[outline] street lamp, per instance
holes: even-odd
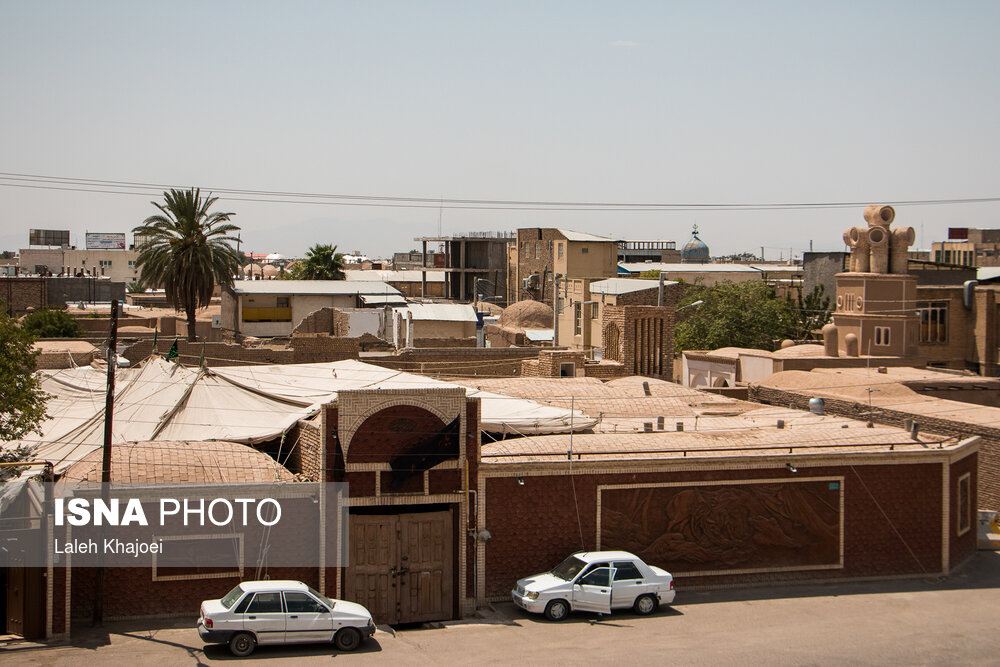
[[[698,300],[696,301],[676,309],[675,313],[685,309],[702,305],[704,302],[704,300]]]

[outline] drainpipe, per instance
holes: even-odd
[[[979,284],[977,280],[970,280],[963,283],[963,304],[966,309],[971,309],[975,287],[976,288]]]

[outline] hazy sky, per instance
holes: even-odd
[[[664,203],[883,202],[1000,196],[997,161],[1000,150],[1000,3],[992,2],[519,2],[125,2],[0,0],[0,168],[1,172],[185,186],[323,194],[534,201]],[[842,229],[862,222],[861,208],[781,211],[537,211],[388,208],[221,200],[219,208],[236,212],[246,250],[300,254],[312,243],[329,242],[377,256],[417,246],[412,237],[445,233],[537,226],[562,227],[623,238],[661,238],[685,242],[695,221],[713,253],[786,249],[842,249]],[[152,213],[156,187],[128,195],[8,187],[14,181],[0,177],[0,249],[26,246],[28,228],[70,229],[74,233],[128,231]],[[912,224],[925,248],[950,226],[1000,227],[1000,203],[897,207],[897,225]]]

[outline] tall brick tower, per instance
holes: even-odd
[[[916,278],[907,273],[908,248],[915,240],[914,228],[904,227],[889,230],[896,214],[891,206],[872,205],[865,209],[864,216],[869,226],[848,228],[844,234],[845,243],[851,248],[850,265],[847,272],[837,274],[836,309],[833,315],[834,328],[826,332],[828,340],[828,354],[834,351],[831,338],[837,341],[836,350],[841,356],[918,356],[918,319],[916,315]]]

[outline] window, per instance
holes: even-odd
[[[581,302],[574,303],[574,335],[582,335],[583,323],[583,311]]]
[[[587,254],[589,251],[589,247],[585,246],[584,245],[581,249],[581,253],[583,254]]]
[[[599,303],[595,302],[590,304],[591,308],[590,319],[597,319],[599,316],[599,311],[598,304]]]
[[[935,257],[934,261],[938,263],[942,263],[942,251],[940,250],[935,250]]]
[[[307,594],[298,592],[284,592],[286,609],[288,613],[325,613],[327,610],[324,606]]]
[[[286,308],[290,307],[289,301],[290,297],[276,297],[276,308]]]
[[[136,267],[136,261],[134,260],[129,260],[128,263],[128,268],[131,269],[135,269]]]
[[[246,613],[250,614],[261,613],[281,613],[282,609],[281,594],[276,592],[274,593],[257,593],[248,608]]]
[[[643,579],[642,575],[635,564],[630,561],[620,561],[614,563],[615,570],[614,581],[626,580]]]
[[[886,346],[890,345],[890,327],[880,327],[876,326],[875,331],[874,344],[878,346]]]
[[[944,262],[947,263],[951,263],[952,259],[951,254],[952,256],[952,251],[946,249],[944,252]]]
[[[919,320],[919,343],[947,343],[948,302],[917,302],[917,313]]]
[[[242,600],[239,604],[233,611],[233,613],[245,613],[248,606],[253,598],[253,594],[247,594]]]
[[[560,377],[576,377],[576,366],[575,362],[562,362],[560,365]]]
[[[558,242],[557,244],[557,248],[558,258],[561,259],[564,257],[564,246],[562,242]]]
[[[534,258],[538,260],[541,256],[541,243],[542,242],[538,241],[535,243],[535,247]]]
[[[611,572],[609,568],[603,567],[591,571],[582,577],[578,582],[582,585],[601,586],[606,587],[610,586],[611,577],[610,579]]]
[[[99,268],[109,268],[113,265],[111,260],[99,260]]]
[[[958,508],[957,527],[958,535],[961,535],[971,529],[971,516],[972,512],[971,501],[971,473],[966,473],[959,478],[958,483]]]

